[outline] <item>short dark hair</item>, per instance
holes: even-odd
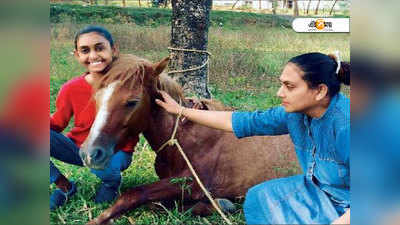
[[[109,31],[105,28],[101,26],[94,25],[90,25],[82,29],[75,35],[74,44],[75,49],[77,49],[77,42],[80,36],[83,34],[94,32],[95,32],[101,35],[109,41],[111,47],[115,46],[114,45],[114,42],[112,36]]]
[[[310,88],[316,88],[319,84],[323,84],[327,85],[328,89],[328,95],[331,97],[335,96],[340,90],[341,84],[350,85],[350,63],[346,62],[341,62],[341,66],[337,75],[336,72],[338,64],[335,55],[328,55],[317,52],[308,53],[297,56],[289,60],[289,62],[293,63],[299,67],[304,73],[303,78],[308,84]]]

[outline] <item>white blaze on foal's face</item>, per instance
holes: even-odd
[[[110,100],[114,92],[119,81],[115,81],[107,86],[108,87],[103,88],[100,90],[95,94],[95,98],[97,106],[97,114],[92,126],[89,134],[86,141],[85,142],[85,146],[88,150],[92,148],[94,143],[96,139],[98,139],[100,135],[102,130],[106,124],[107,121],[110,114],[109,107]],[[91,163],[91,154],[87,154],[87,161]]]

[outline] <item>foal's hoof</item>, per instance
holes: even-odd
[[[220,208],[223,212],[232,214],[233,213],[236,211],[236,207],[230,200],[222,198],[218,198],[216,199],[215,200],[215,201]]]

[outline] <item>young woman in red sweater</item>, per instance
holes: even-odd
[[[52,115],[50,119],[50,156],[61,161],[79,166],[83,166],[83,162],[79,156],[79,148],[88,135],[96,115],[95,103],[92,99],[92,86],[96,80],[102,77],[115,59],[118,57],[118,50],[114,43],[111,35],[105,28],[98,26],[88,26],[77,33],[74,43],[75,47],[74,54],[79,63],[87,69],[87,72],[66,82],[61,88],[58,94],[56,102],[56,110]],[[133,149],[138,141],[138,137],[134,137],[125,143],[119,143],[116,148],[113,156],[103,170],[90,169],[93,173],[103,181],[95,196],[95,202],[99,203],[113,200],[117,196],[119,187],[121,182],[121,171],[127,169],[131,162]],[[60,172],[50,160],[50,183],[55,183],[58,189],[51,194],[50,201],[50,209],[53,210],[65,203],[67,199],[76,192],[76,184],[65,177]],[[67,126],[72,116],[74,119],[74,126],[65,136],[61,133]]]

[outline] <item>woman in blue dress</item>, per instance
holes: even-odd
[[[339,92],[342,83],[350,86],[350,65],[337,59],[337,57],[320,53],[307,53],[290,59],[279,78],[281,86],[277,93],[282,102],[281,106],[271,108],[265,111],[245,112],[237,112],[205,111],[185,108],[176,103],[167,93],[161,92],[164,101],[156,99],[156,103],[170,113],[182,115],[195,122],[214,128],[233,132],[239,138],[263,135],[278,135],[289,134],[294,144],[296,153],[304,174],[272,180],[256,185],[248,190],[243,207],[247,224],[315,224],[350,223],[350,169],[349,165],[350,149],[350,100]]]

